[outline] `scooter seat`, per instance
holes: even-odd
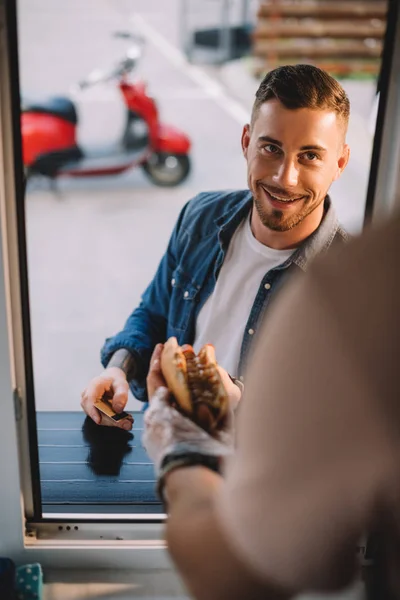
[[[34,102],[22,107],[24,112],[38,112],[57,116],[62,118],[73,124],[77,124],[78,119],[75,107],[72,101],[66,97],[52,97],[47,100],[42,102]]]

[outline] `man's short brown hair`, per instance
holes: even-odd
[[[338,81],[320,68],[306,64],[280,66],[269,72],[262,81],[256,93],[256,98],[253,106],[251,120],[253,124],[261,104],[271,99],[278,99],[287,109],[295,109],[304,108],[326,110],[332,110],[340,117],[347,129],[350,110],[350,103],[346,93]]]

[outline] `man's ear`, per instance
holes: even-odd
[[[347,165],[350,157],[350,149],[348,145],[349,144],[344,144],[343,147],[341,154],[339,157],[337,167],[337,171],[334,178],[334,181],[338,179]]]
[[[246,124],[243,129],[241,140],[242,149],[244,157],[247,159],[248,145],[249,147],[250,139],[250,125]]]

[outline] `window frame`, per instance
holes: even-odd
[[[400,7],[397,0],[388,0],[387,25],[385,36],[378,90],[379,98],[371,161],[366,203],[364,224],[380,221],[386,218],[400,207],[400,175],[399,171],[400,161],[400,113]]]
[[[18,61],[16,2],[0,0],[0,247],[0,331],[7,334],[0,335],[0,393],[3,400],[2,415],[0,422],[0,450],[7,460],[1,461],[0,476],[4,482],[0,520],[1,539],[0,550],[18,561],[28,562],[39,561],[43,566],[80,568],[108,568],[114,565],[119,568],[155,569],[171,569],[171,563],[167,553],[163,532],[164,515],[89,515],[54,515],[50,518],[42,518],[40,491],[38,454],[29,315],[29,296],[25,230],[24,191],[20,128]]]
[[[104,568],[171,569],[171,563],[166,551],[163,529],[164,515],[123,516],[119,515],[54,515],[50,518],[42,519],[38,470],[38,453],[35,408],[33,398],[33,376],[30,333],[23,180],[21,153],[19,100],[16,0],[0,0],[0,274],[0,333],[0,390],[2,401],[2,417],[0,421],[0,451],[7,460],[0,461],[2,511],[0,515],[0,551],[20,562],[39,561],[44,567],[81,568]],[[372,156],[366,218],[375,222],[400,207],[400,111],[396,110],[400,105],[400,10],[396,0],[389,0],[389,15],[384,54],[389,62],[383,64],[381,80],[382,86]]]

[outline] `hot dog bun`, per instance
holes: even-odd
[[[222,428],[227,417],[229,402],[228,396],[218,371],[214,348],[210,343],[203,346],[197,355],[190,345],[179,346],[175,337],[171,337],[165,344],[161,357],[161,368],[168,387],[180,411],[208,432],[212,433]]]

